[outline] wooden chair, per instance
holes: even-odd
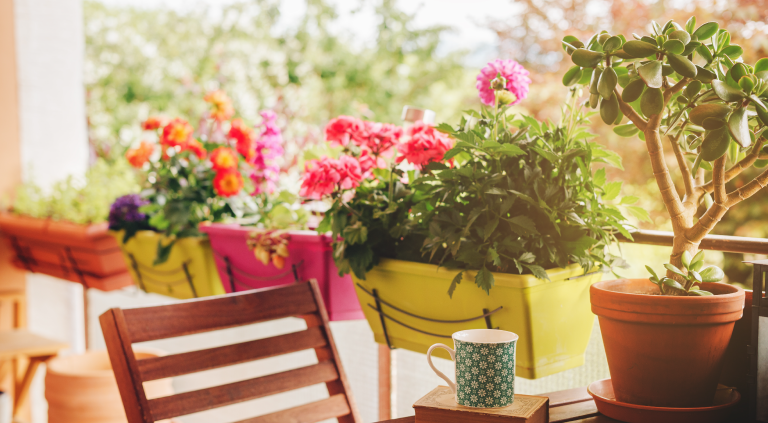
[[[171,305],[125,310],[114,308],[99,316],[110,358],[129,423],[148,423],[221,407],[325,382],[330,397],[316,402],[238,422],[243,423],[308,423],[335,418],[341,423],[362,423],[352,398],[350,387],[342,367],[331,333],[321,295],[315,281],[206,299],[197,299]],[[314,365],[234,383],[148,400],[142,386],[143,382],[193,373],[290,353],[314,348],[319,363]],[[223,329],[293,316],[302,317],[307,323],[307,330],[249,342],[155,358],[137,360],[130,344]]]

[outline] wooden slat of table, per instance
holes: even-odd
[[[596,416],[598,413],[594,400],[590,400],[586,401],[582,401],[560,406],[550,407],[550,415],[549,422],[551,423],[568,422],[580,418]]]
[[[541,396],[545,396],[550,398],[550,408],[579,402],[592,400],[591,396],[588,392],[586,387],[577,388],[554,392],[551,393],[537,394]]]

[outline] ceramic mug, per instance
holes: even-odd
[[[507,331],[491,329],[474,329],[455,332],[452,337],[456,351],[441,343],[431,345],[427,353],[428,363],[438,376],[447,382],[455,394],[457,403],[464,406],[479,408],[489,408],[506,407],[514,402],[515,354],[518,335]],[[446,349],[455,363],[456,384],[434,366],[431,359],[431,353],[436,348]]]

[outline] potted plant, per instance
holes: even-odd
[[[468,113],[455,128],[443,123],[436,128],[419,122],[405,130],[404,141],[390,146],[399,152],[392,165],[385,162],[384,152],[358,136],[359,130],[350,125],[343,155],[337,159],[326,158],[308,166],[301,193],[312,198],[327,197],[332,203],[319,230],[330,229],[334,238],[334,257],[341,272],[352,272],[362,308],[378,342],[423,353],[434,343],[446,340],[456,330],[488,327],[509,330],[520,335],[516,372],[522,377],[537,378],[581,365],[594,320],[588,305],[588,287],[602,277],[597,268],[619,264],[619,259],[608,254],[606,248],[614,239],[613,231],[626,231],[621,223],[624,219],[618,207],[620,183],[607,183],[604,170],[593,173],[590,166],[598,162],[621,166],[617,156],[590,140],[587,117],[577,108],[566,108],[561,123],[543,123],[529,117],[516,118],[506,111],[526,94],[520,82],[525,76],[513,61],[496,61],[481,73],[478,86],[490,107]]]
[[[715,283],[722,279],[722,271],[714,267],[704,268],[698,245],[730,208],[752,196],[768,183],[768,170],[739,187],[727,187],[726,183],[755,164],[766,152],[764,148],[768,113],[765,92],[768,87],[768,59],[761,59],[754,66],[741,62],[742,47],[730,44],[730,34],[713,21],[698,26],[694,17],[683,26],[671,21],[662,26],[653,21],[651,34],[630,39],[603,31],[584,43],[569,35],[562,43],[575,65],[564,76],[565,85],[589,84],[590,107],[599,107],[603,121],[615,127],[616,134],[632,137],[636,135],[645,142],[655,178],[674,231],[674,244],[665,275],[653,273],[649,279],[608,281],[593,285],[590,293],[593,310],[599,317],[617,400],[636,404],[671,407],[710,406],[714,396],[725,350],[735,321],[741,317],[744,300],[744,290],[733,286]],[[665,147],[673,151],[683,183],[683,192],[678,192],[664,155]]]
[[[275,184],[278,170],[271,161],[282,153],[280,144],[261,145],[254,135],[254,131],[240,119],[232,119],[234,112],[229,99],[223,91],[214,91],[204,97],[211,107],[201,119],[197,130],[180,117],[170,120],[152,116],[141,125],[148,135],[155,135],[157,142],[143,141],[126,155],[134,166],[143,170],[144,190],[138,195],[120,198],[113,204],[110,216],[110,228],[115,232],[135,281],[143,290],[181,298],[192,298],[226,293],[219,277],[208,237],[199,229],[202,224],[236,218],[251,217],[268,208],[269,198],[263,194]],[[274,125],[275,114],[266,110],[262,115],[265,126]]]
[[[87,288],[95,288],[107,291],[122,288],[132,283],[118,246],[113,237],[109,235],[106,221],[110,204],[117,196],[138,191],[138,185],[130,168],[125,161],[119,160],[111,164],[100,158],[86,173],[84,179],[70,177],[53,185],[48,192],[32,182],[23,183],[19,188],[12,208],[0,215],[0,230],[14,254],[13,263],[19,268],[33,272],[47,274],[58,278],[81,283]]]

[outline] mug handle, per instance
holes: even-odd
[[[442,348],[448,351],[452,359],[455,363],[455,351],[449,347],[441,343],[437,343],[430,347],[427,353],[427,357],[428,363],[434,372],[441,378],[448,383],[452,390],[455,395],[456,391],[456,384],[452,381],[443,373],[436,368],[433,364],[431,359],[431,355],[432,351],[436,348]]]

